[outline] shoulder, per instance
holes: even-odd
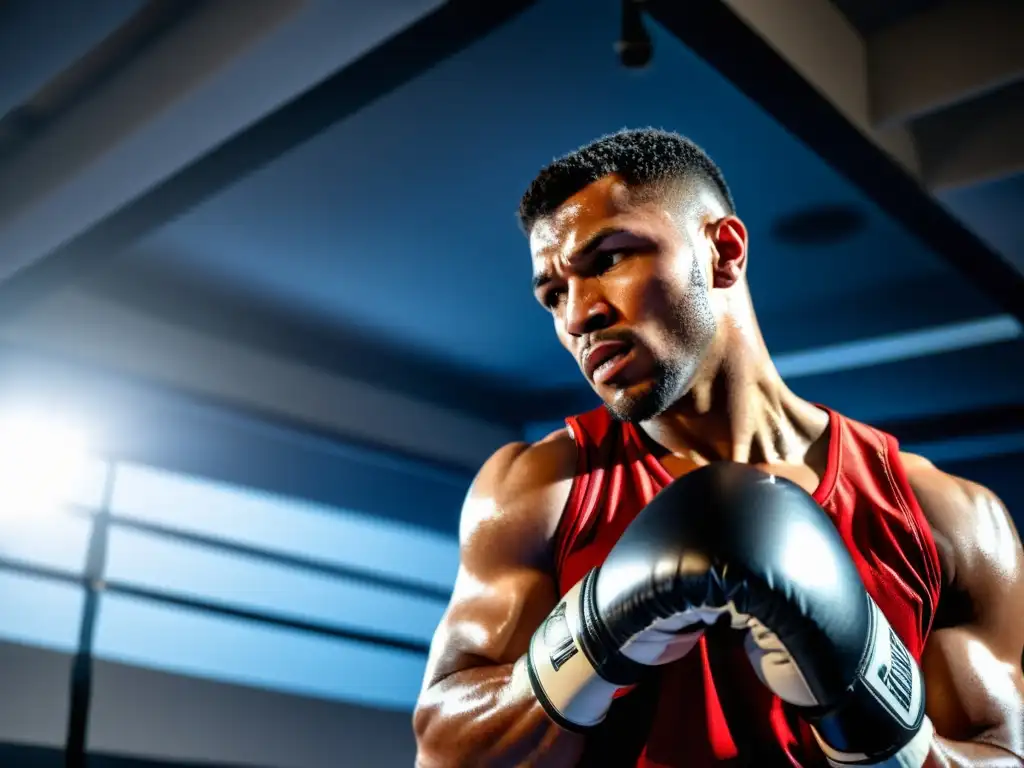
[[[932,528],[942,535],[955,539],[959,549],[976,550],[985,546],[993,536],[1004,534],[1016,539],[1016,532],[1008,510],[994,492],[982,485],[942,471],[925,458],[914,454],[903,453],[899,454],[911,488]]]
[[[910,486],[933,533],[943,566],[945,583],[972,592],[985,589],[988,582],[994,581],[1006,585],[1007,581],[1019,581],[1024,570],[1024,558],[1019,537],[1010,513],[997,495],[983,485],[942,471],[926,459],[913,454],[900,453]]]
[[[519,559],[530,559],[541,550],[546,551],[568,498],[576,468],[576,445],[567,429],[561,429],[534,443],[518,442],[506,445],[496,451],[482,466],[469,489],[460,520],[460,542],[464,548],[485,546],[490,550],[489,542],[499,543],[506,548],[524,548]]]

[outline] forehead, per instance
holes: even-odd
[[[629,188],[618,175],[609,175],[590,184],[568,199],[551,214],[540,219],[534,225],[530,234],[530,246],[533,257],[542,259],[554,256],[567,256],[580,244],[586,242],[591,235],[607,224],[608,220],[622,215],[634,209]]]

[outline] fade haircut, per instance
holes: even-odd
[[[689,139],[676,133],[651,128],[623,130],[600,138],[554,161],[540,172],[523,195],[518,212],[520,226],[527,235],[537,220],[551,214],[568,199],[590,184],[613,173],[621,176],[628,186],[641,189],[664,189],[673,184],[696,181],[704,184],[717,195],[729,214],[735,213],[735,205],[731,193],[720,169],[701,148]]]

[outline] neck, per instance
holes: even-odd
[[[687,394],[667,411],[640,426],[655,440],[671,452],[686,456],[700,463],[722,460],[750,463],[777,463],[800,464],[815,463],[808,454],[821,448],[828,425],[827,414],[790,391],[775,368],[752,315],[742,323],[731,317],[723,319],[709,351]]]

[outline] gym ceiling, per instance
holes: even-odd
[[[517,429],[591,406],[593,397],[530,294],[527,247],[513,217],[519,195],[542,163],[592,138],[625,126],[655,126],[684,132],[706,148],[724,170],[751,233],[750,284],[769,346],[796,392],[892,430],[905,442],[953,460],[1024,450],[1024,50],[1024,5],[1010,0],[689,0],[649,0],[623,8],[622,0],[398,0],[352,3],[329,0],[278,0],[250,3],[143,0],[5,0],[0,9],[0,341],[83,358],[103,345],[102,365],[132,373],[131,348],[115,318],[143,316]],[[614,46],[624,35],[651,46],[647,68],[625,67]]]

